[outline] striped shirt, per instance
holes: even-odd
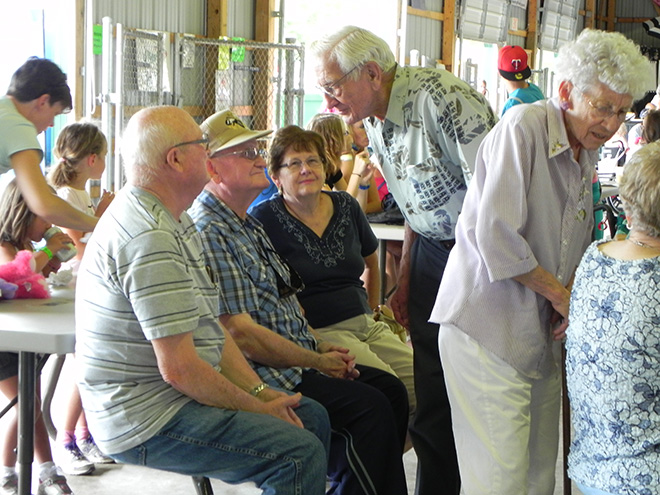
[[[159,431],[191,399],[177,391],[164,381],[159,371],[151,340],[192,331],[196,349],[201,358],[219,370],[224,335],[212,310],[217,294],[206,272],[201,256],[201,242],[190,217],[184,212],[179,220],[175,219],[156,197],[141,189],[126,187],[119,193],[99,222],[87,246],[78,277],[76,291],[76,356],[80,371],[79,386],[90,429],[99,447],[108,454],[119,453],[143,443]]]
[[[470,184],[456,231],[456,244],[450,254],[430,320],[437,323],[452,323],[521,373],[532,378],[547,376],[554,370],[550,319],[553,309],[548,300],[517,282],[513,277],[527,273],[540,266],[556,277],[561,284],[567,286],[590,240],[593,224],[591,180],[599,152],[582,149],[578,162],[574,158],[557,98],[511,108],[484,140],[479,150],[474,177]]]
[[[218,287],[216,314],[223,315],[249,314],[256,323],[309,350],[316,351],[316,342],[308,328],[308,323],[303,316],[295,294],[280,298],[278,287],[278,279],[290,284],[290,273],[273,247],[259,221],[249,215],[243,220],[221,201],[206,191],[202,191],[189,210],[202,239],[206,261]],[[274,368],[257,362],[249,361],[263,381],[271,385],[290,390],[300,383],[302,372],[300,367],[284,368]]]

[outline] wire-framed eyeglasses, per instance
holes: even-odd
[[[204,133],[201,139],[189,141],[178,143],[170,147],[170,150],[176,148],[188,145],[199,144],[204,145],[205,148],[208,154],[209,148],[209,144],[210,140],[208,136]]]
[[[341,78],[334,82],[323,85],[317,85],[316,87],[325,94],[335,99],[341,96],[342,90],[342,84],[347,77],[362,65],[356,65],[356,66],[341,77]]]
[[[258,156],[261,156],[265,161],[268,157],[268,152],[264,149],[260,149],[256,147],[246,149],[232,152],[226,152],[220,151],[211,156],[214,157],[233,155],[238,155],[248,160],[252,161],[256,160]]]
[[[319,156],[313,156],[304,160],[296,159],[292,159],[290,162],[281,164],[281,167],[289,169],[292,172],[297,172],[301,170],[305,163],[309,168],[314,169],[322,168],[323,164]]]
[[[610,105],[601,105],[601,106],[594,104],[592,100],[587,97],[586,93],[576,86],[575,87],[582,95],[590,107],[593,114],[599,118],[604,120],[615,116],[620,123],[631,119],[635,115],[628,109],[622,109],[616,110]]]

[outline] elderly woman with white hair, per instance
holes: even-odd
[[[566,362],[568,390],[573,412],[571,418],[574,432],[569,459],[569,474],[584,495],[637,494],[660,494],[660,399],[658,392],[660,373],[660,141],[645,146],[632,157],[620,179],[620,193],[631,229],[628,239],[616,241],[597,241],[588,248],[577,271],[572,292],[566,342],[567,358]]]
[[[568,324],[570,290],[574,272],[590,241],[593,223],[591,182],[600,147],[616,132],[633,104],[653,83],[653,68],[636,45],[619,34],[585,29],[576,40],[561,47],[556,65],[559,86],[557,98],[517,106],[508,111],[482,142],[456,230],[456,245],[450,255],[430,320],[440,323],[439,346],[450,402],[461,477],[465,494],[553,494],[559,433],[560,380],[559,345]]]

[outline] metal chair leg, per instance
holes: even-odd
[[[207,477],[199,476],[193,476],[192,478],[194,483],[197,495],[213,495],[213,490],[210,481]]]

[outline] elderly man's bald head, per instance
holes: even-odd
[[[201,129],[188,113],[178,107],[170,106],[160,106],[142,109],[129,120],[122,137],[121,154],[129,183],[136,185],[151,181],[165,164],[168,151],[177,143],[195,140],[201,137]]]

